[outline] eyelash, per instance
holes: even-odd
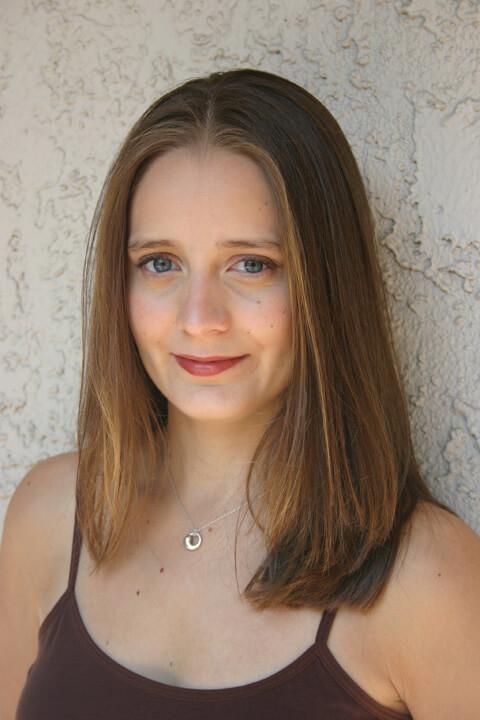
[[[280,266],[275,262],[262,257],[250,255],[240,258],[237,262],[252,260],[259,262],[267,266],[267,269],[257,273],[252,273],[244,272],[240,274],[256,277],[262,276],[267,272],[272,272]],[[142,268],[149,262],[153,260],[165,258],[168,259],[172,259],[168,253],[159,253],[142,258],[137,264],[137,267]],[[161,273],[153,272],[151,274],[159,276],[165,275],[170,271],[160,272]],[[146,271],[150,273],[151,271]]]

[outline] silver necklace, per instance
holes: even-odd
[[[243,503],[231,510],[223,514],[211,521],[199,527],[197,527],[180,498],[172,475],[169,467],[168,466],[169,477],[171,478],[173,489],[178,500],[188,517],[190,521],[192,529],[183,537],[183,544],[186,549],[190,551],[198,549],[202,543],[203,539],[202,535],[200,531],[218,521],[237,511],[238,510],[248,504],[247,501]]]

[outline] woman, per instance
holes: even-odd
[[[77,451],[41,461],[26,475],[13,495],[6,519],[1,571],[3,718],[19,720],[169,718],[401,718],[474,720],[480,716],[479,664],[480,540],[453,512],[434,499],[421,476],[413,454],[406,403],[398,373],[375,246],[374,223],[356,162],[341,129],[325,107],[301,87],[273,74],[244,68],[189,81],[160,98],[138,120],[123,144],[106,180],[93,225],[84,278],[84,348]]]

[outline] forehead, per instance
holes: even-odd
[[[134,191],[130,208],[130,221],[132,230],[140,229],[154,219],[163,224],[198,222],[240,225],[239,229],[248,230],[249,223],[274,232],[277,228],[277,219],[274,198],[264,172],[257,163],[244,155],[224,149],[214,149],[202,154],[186,148],[171,150],[151,161]]]

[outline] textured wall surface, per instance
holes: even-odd
[[[0,359],[0,526],[12,491],[29,467],[39,459],[73,448],[80,369],[81,328],[80,307],[81,274],[88,226],[110,160],[132,122],[158,95],[185,79],[217,69],[249,66],[276,72],[303,85],[325,103],[345,131],[363,173],[379,227],[380,254],[394,320],[394,328],[409,399],[415,445],[424,475],[437,496],[452,506],[480,533],[480,227],[480,10],[478,1],[406,0],[197,0],[2,0],[0,22],[0,270],[1,274]]]

